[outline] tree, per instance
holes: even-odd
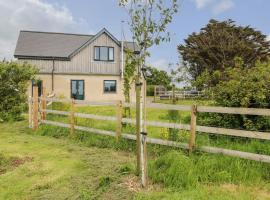
[[[20,65],[14,62],[0,62],[0,116],[0,120],[4,121],[9,120],[17,120],[21,118],[21,113],[25,110],[26,106],[27,98],[26,93],[28,82],[29,80],[33,79],[35,74],[36,74],[36,70],[31,66],[27,64]]]
[[[141,173],[142,171],[142,185],[146,186],[145,172],[147,169],[139,163],[145,159],[139,154],[146,149],[143,147],[145,144],[145,135],[141,134],[146,132],[146,128],[145,124],[140,123],[144,121],[145,115],[145,102],[141,90],[143,82],[142,68],[144,68],[145,62],[146,57],[150,55],[149,48],[156,44],[157,45],[163,41],[169,41],[170,37],[169,33],[166,29],[168,25],[172,20],[173,14],[178,11],[178,7],[177,0],[164,1],[160,0],[119,0],[119,5],[123,7],[127,8],[130,19],[129,23],[131,32],[132,32],[134,41],[135,41],[139,48],[140,56],[135,58],[138,65],[136,77],[136,123],[137,145],[137,173],[140,174],[140,166],[142,166]],[[142,140],[144,144],[141,152],[141,148]],[[140,112],[144,109],[144,113]]]
[[[184,44],[178,46],[178,50],[181,55],[190,75],[192,80],[196,80],[199,76],[213,76],[222,80],[225,78],[223,73],[226,68],[235,66],[235,58],[238,57],[242,59],[245,67],[254,67],[256,60],[265,61],[270,54],[270,42],[266,40],[266,35],[264,35],[260,32],[248,26],[237,26],[234,21],[230,20],[220,22],[212,19],[199,33],[193,33],[186,39]],[[214,80],[212,83],[210,78],[208,85],[212,86],[218,83]]]
[[[158,70],[157,68],[149,66],[148,67],[147,65],[146,70],[147,78],[146,76],[147,85],[161,85],[167,88],[169,88],[171,84],[171,78],[167,72],[163,70]]]

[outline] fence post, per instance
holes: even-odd
[[[192,152],[195,147],[196,131],[196,126],[197,110],[197,105],[192,105],[191,116],[190,132],[189,148],[189,153],[191,154]]]
[[[74,136],[75,134],[75,101],[72,97],[70,108],[70,136]]]
[[[38,100],[38,88],[39,87],[35,86],[33,88],[33,130],[37,130],[38,128],[38,107],[39,109]]]
[[[141,178],[142,186],[143,188],[147,188],[148,184],[148,178],[147,161],[147,134],[146,132],[142,132],[141,135],[141,150],[140,148],[141,152]]]
[[[156,98],[157,92],[156,91],[157,87],[155,85],[154,87],[154,104],[156,102]]]
[[[29,97],[28,106],[29,110],[28,110],[29,124],[29,128],[32,128],[33,126],[33,121],[31,120],[33,120],[32,116],[32,112],[33,106],[32,105],[33,101],[33,97],[31,96]]]
[[[42,114],[41,116],[42,120],[46,120],[46,110],[45,112],[46,108],[46,102],[47,104],[46,99],[46,89],[44,86],[42,89],[42,101],[41,106],[42,104],[42,111],[43,109]]]
[[[116,109],[117,115],[117,121],[116,134],[116,138],[118,142],[120,138],[121,138],[122,130],[122,119],[123,115],[122,110],[122,101],[120,100],[117,105],[117,111]]]

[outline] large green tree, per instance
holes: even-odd
[[[235,58],[241,58],[245,67],[250,67],[254,66],[257,60],[264,61],[266,60],[270,53],[270,42],[266,40],[266,35],[248,26],[237,26],[234,21],[230,20],[220,22],[212,19],[205,27],[203,27],[199,33],[193,33],[187,37],[184,43],[178,46],[178,50],[182,57],[185,65],[187,68],[190,76],[192,80],[196,80],[200,76],[210,77],[210,83],[208,79],[207,82],[208,86],[214,86],[220,79],[222,80],[225,78],[223,73],[226,68],[235,66]],[[214,77],[212,82],[212,77]]]
[[[148,86],[149,85],[161,85],[167,87],[165,88],[169,88],[171,84],[171,78],[169,74],[166,71],[162,70],[158,70],[157,68],[149,66],[146,67],[147,76],[146,78]]]

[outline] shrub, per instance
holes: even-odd
[[[18,64],[14,62],[0,62],[0,119],[2,121],[13,120],[17,120],[21,118],[21,114],[26,108],[27,95],[26,94],[28,81],[34,78],[36,71],[33,67],[27,64]]]
[[[155,86],[153,85],[147,85],[147,96],[154,96],[154,94]]]
[[[221,106],[232,107],[260,108],[270,108],[270,62],[262,63],[258,61],[254,67],[250,68],[238,67],[229,69],[225,71],[227,80],[219,83],[213,90],[213,97],[216,103]],[[216,125],[234,128],[242,128],[252,130],[270,130],[270,121],[269,117],[257,116],[239,115],[209,114],[205,114],[203,118],[203,123],[210,125]]]

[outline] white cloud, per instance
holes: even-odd
[[[220,2],[215,5],[214,6],[212,10],[215,15],[219,14],[228,10],[232,8],[233,6],[234,8],[234,2],[231,0],[221,0]]]
[[[270,35],[268,35],[266,39],[268,40],[266,41],[270,41]]]
[[[169,61],[163,58],[156,60],[150,63],[151,66],[156,68],[160,70],[169,71]]]
[[[200,9],[201,9],[209,5],[214,1],[212,0],[194,0],[197,8]]]
[[[197,8],[198,9],[202,9],[209,8],[214,15],[217,15],[230,9],[235,6],[233,0],[190,0],[194,2]]]
[[[14,0],[10,1],[4,0],[0,0],[0,27],[1,25],[0,34],[0,59],[6,58],[11,59],[13,55],[18,35],[20,30],[34,30],[45,31],[68,32],[76,32],[84,30],[86,31],[88,26],[86,22],[82,19],[75,19],[71,13],[67,8],[63,6],[59,6],[46,3],[41,0]]]

